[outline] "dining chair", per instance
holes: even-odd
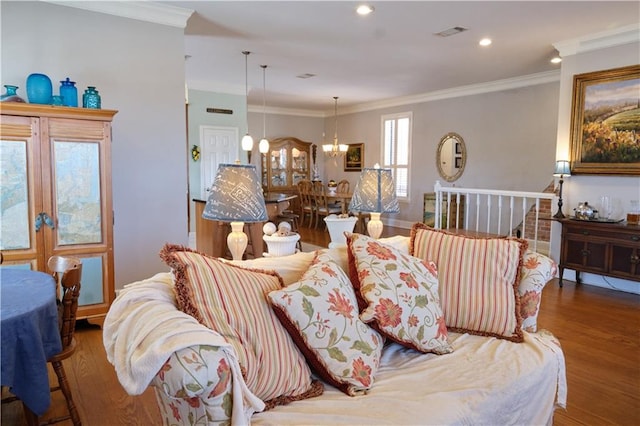
[[[350,182],[345,179],[341,179],[337,184],[336,192],[339,193],[349,193],[350,191]]]
[[[350,191],[350,183],[347,179],[342,179],[337,183],[336,192],[336,193],[341,194],[349,193]],[[342,200],[338,200],[331,203],[330,204],[330,205],[335,206],[342,206]]]
[[[298,194],[300,202],[300,226],[304,226],[305,218],[308,217],[309,221],[308,227],[310,228],[312,226],[315,213],[313,208],[312,191],[312,182],[309,180],[301,180],[298,184]]]
[[[326,193],[324,185],[320,182],[314,182],[313,192],[313,196],[315,209],[315,227],[317,230],[321,217],[325,217],[331,214],[337,214],[337,215],[342,213],[342,207],[338,205],[330,204]]]
[[[48,420],[49,424],[71,419],[74,426],[81,425],[81,421],[76,407],[73,400],[71,391],[63,365],[62,361],[69,358],[75,351],[76,347],[75,332],[76,316],[81,285],[82,265],[80,259],[73,257],[53,256],[48,260],[48,265],[58,282],[62,293],[58,306],[59,325],[62,344],[62,351],[47,360],[51,364],[57,377],[58,385],[51,388],[51,392],[60,390],[64,394],[68,411],[67,415]]]

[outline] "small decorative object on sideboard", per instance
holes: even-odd
[[[63,101],[63,97],[59,95],[53,95],[51,104],[55,106],[62,106],[64,105]]]
[[[20,102],[25,103],[24,99],[17,95],[17,89],[19,88],[18,86],[10,85],[4,85],[6,92],[0,96],[0,102]]]
[[[101,98],[98,91],[97,91],[95,86],[88,86],[83,95],[83,108],[101,109]]]
[[[594,209],[589,205],[587,201],[583,202],[585,203],[580,203],[577,208],[574,209],[576,219],[586,220],[590,220],[597,219],[598,215],[598,211]]]
[[[60,82],[60,95],[63,100],[63,105],[71,107],[78,107],[78,96],[77,89],[75,85],[76,83],[72,81],[68,77],[64,80]]]
[[[630,200],[630,209],[626,216],[627,224],[632,225],[640,225],[640,200]]]
[[[51,80],[47,75],[39,73],[32,73],[27,78],[27,95],[30,103],[41,104],[51,104],[52,100],[52,84]]]

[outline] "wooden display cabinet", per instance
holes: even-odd
[[[289,194],[297,194],[297,183],[305,179],[309,180],[311,175],[311,142],[306,142],[294,137],[283,137],[270,141],[270,148],[268,153],[262,156],[262,183],[265,193],[270,192]],[[291,208],[295,209],[299,200],[293,199]]]
[[[0,123],[0,154],[2,166],[0,217],[2,236],[0,240],[4,267],[28,268],[48,273],[47,262],[51,255],[79,257],[83,262],[82,283],[77,317],[91,319],[101,324],[115,296],[113,262],[113,215],[111,185],[111,122],[117,111],[111,110],[76,108],[46,105],[6,102],[0,104],[2,119]]]

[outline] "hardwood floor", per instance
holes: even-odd
[[[556,409],[554,426],[586,425],[640,425],[640,296],[586,285],[578,286],[566,280],[563,288],[559,288],[555,279],[544,288],[538,327],[549,330],[559,338],[566,356],[568,391],[567,410]],[[77,336],[78,344],[77,353],[64,363],[81,419],[86,426],[142,425],[161,425],[153,388],[138,396],[128,396],[119,383],[113,368],[107,361],[100,328],[79,321]],[[2,405],[2,426],[23,425],[21,403]],[[301,228],[302,241],[325,247],[330,240],[327,231]],[[54,417],[64,412],[65,404],[60,392],[55,392],[51,410],[41,419]],[[409,230],[386,227],[382,236],[397,234],[408,235]],[[66,426],[72,423],[68,421],[59,424]]]

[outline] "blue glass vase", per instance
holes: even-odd
[[[60,95],[62,98],[62,104],[66,106],[73,107],[78,107],[78,96],[77,89],[74,82],[67,77],[65,81],[60,81],[61,84],[60,89]]]
[[[26,102],[21,97],[17,95],[17,92],[18,86],[10,85],[4,85],[6,92],[0,96],[0,102]]]
[[[94,86],[88,86],[83,95],[83,108],[101,109],[101,99],[99,93]]]
[[[27,96],[30,103],[41,104],[51,104],[52,98],[52,83],[49,77],[43,74],[33,73],[28,76],[27,81]]]

